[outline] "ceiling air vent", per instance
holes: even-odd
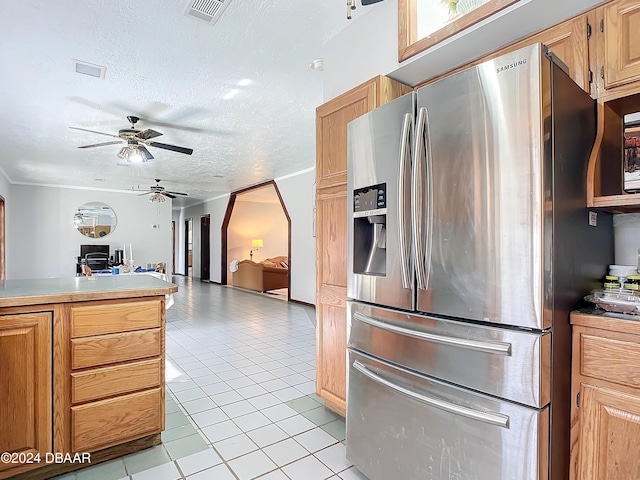
[[[81,74],[92,76],[98,78],[105,79],[106,67],[82,61],[76,59],[72,59],[72,67],[75,72]]]
[[[230,2],[232,0],[190,0],[185,13],[187,15],[206,22],[212,25],[216,23]]]

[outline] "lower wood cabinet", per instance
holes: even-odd
[[[53,449],[52,396],[52,312],[40,312],[11,315],[0,315],[0,452],[20,452],[24,454],[34,455],[40,453],[42,457]],[[0,472],[16,466],[9,463],[0,462]]]
[[[159,407],[164,404],[164,396],[159,388],[72,407],[72,451],[77,452],[85,452],[120,444],[128,440],[132,440],[148,434],[160,432],[164,425],[164,409]]]
[[[575,400],[572,407],[571,454],[571,480],[628,480],[640,478],[640,322],[614,319],[592,315],[582,315],[573,313],[571,317],[574,326],[573,339],[572,392]]]

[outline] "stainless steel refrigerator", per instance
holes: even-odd
[[[370,480],[566,480],[568,476],[570,413],[570,369],[571,347],[569,313],[601,279],[613,258],[612,215],[586,210],[586,166],[595,135],[596,113],[594,101],[570,79],[560,62],[539,43],[443,78],[349,123],[348,182],[349,197],[348,262],[348,340],[347,456]]]

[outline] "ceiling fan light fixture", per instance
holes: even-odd
[[[165,200],[164,196],[157,192],[155,192],[150,198],[150,202],[155,203],[160,203],[165,202]]]
[[[139,163],[146,162],[148,159],[153,158],[148,151],[138,148],[138,145],[132,145],[130,144],[122,148],[117,155],[118,157],[123,159],[127,162],[132,163]]]

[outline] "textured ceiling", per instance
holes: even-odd
[[[74,186],[116,190],[147,189],[157,177],[168,190],[187,192],[191,197],[173,205],[187,205],[315,165],[315,107],[322,103],[322,72],[311,70],[308,63],[322,55],[322,44],[346,25],[344,2],[336,0],[233,0],[215,26],[183,15],[189,2],[172,0],[94,1],[9,0],[3,3],[0,19],[0,95],[2,106],[0,110],[0,165],[12,183]],[[118,164],[119,144],[80,150],[77,146],[115,140],[98,134],[68,129],[72,126],[114,134],[128,126],[126,115],[140,116],[139,129],[152,128],[164,134],[155,141],[193,148],[192,156],[149,147],[155,159],[140,165],[126,167]],[[72,68],[72,58],[107,67],[105,80],[75,73]]]

